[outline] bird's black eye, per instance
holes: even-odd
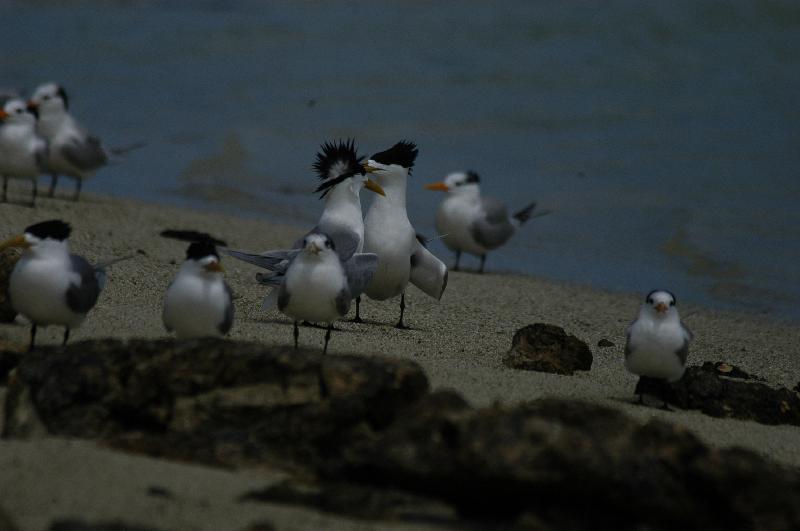
[[[675,301],[673,300],[671,301],[670,302],[670,306],[675,306]]]
[[[43,100],[49,100],[50,98],[50,96],[48,95],[44,95],[43,98]]]
[[[653,304],[653,299],[651,298],[647,298],[646,301],[649,304]]]
[[[16,112],[18,114],[20,114],[24,111],[21,109],[17,109]]]
[[[325,243],[326,248],[330,248],[331,247],[331,243],[330,240],[326,240]]]

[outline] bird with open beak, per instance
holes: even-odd
[[[679,380],[684,375],[689,349],[689,343],[693,337],[692,332],[682,323],[677,309],[675,296],[671,292],[664,290],[654,290],[647,295],[637,317],[629,327],[627,332],[624,363],[627,370],[642,377],[652,378],[672,382]],[[642,401],[641,393],[638,400]]]

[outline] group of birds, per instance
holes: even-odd
[[[38,190],[38,177],[43,174],[52,176],[48,196],[54,195],[58,179],[61,175],[74,179],[76,183],[73,199],[77,201],[80,195],[83,180],[108,163],[112,156],[119,155],[136,148],[140,144],[114,149],[106,148],[97,137],[90,134],[69,112],[69,100],[65,88],[55,83],[44,83],[36,88],[27,100],[11,95],[0,96],[0,175],[3,181],[2,201],[7,201],[8,178],[26,179],[32,182],[31,206],[35,206]]]
[[[400,297],[397,328],[405,329],[405,292],[410,283],[438,301],[447,287],[448,267],[426,248],[426,240],[415,232],[406,212],[407,182],[419,152],[415,143],[404,140],[367,158],[358,155],[354,140],[323,143],[313,166],[321,182],[315,191],[325,203],[319,222],[289,249],[254,252],[224,249],[228,255],[267,270],[256,275],[257,282],[272,288],[262,307],[268,310],[274,307],[292,319],[294,344],[297,348],[301,321],[326,327],[323,353],[327,350],[334,321],[344,319],[355,300],[355,322],[361,322],[362,295],[378,301]],[[67,241],[72,228],[60,219],[30,225],[23,233],[0,244],[0,250],[14,246],[25,249],[9,279],[9,294],[14,309],[32,322],[30,348],[34,348],[37,326],[64,325],[64,345],[95,304],[104,285],[106,267],[119,260],[93,265],[69,251]],[[75,178],[77,200],[83,179],[107,162],[111,153],[69,115],[66,91],[55,83],[38,86],[29,100],[9,98],[0,110],[0,173],[4,180],[3,199],[8,177],[31,178],[35,202],[39,174],[52,174],[51,196],[59,174]],[[186,252],[186,259],[165,292],[162,319],[167,330],[182,338],[227,335],[234,322],[234,297],[224,278],[217,242],[209,236],[196,233]],[[445,245],[455,253],[454,271],[459,267],[462,252],[480,257],[479,273],[483,272],[487,253],[503,245],[528,220],[549,212],[534,212],[535,202],[510,216],[502,201],[481,196],[477,172],[450,173],[443,181],[426,185],[426,189],[447,192],[436,214],[436,227]],[[651,291],[627,332],[625,367],[634,374],[674,382],[684,374],[691,333],[679,319],[674,296],[666,290]],[[362,188],[375,194],[370,207],[363,216],[360,195]]]

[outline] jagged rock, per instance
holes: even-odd
[[[504,360],[504,364],[515,369],[531,370],[569,375],[573,374],[575,370],[590,370],[592,362],[592,354],[587,344],[574,336],[568,334],[559,326],[537,323],[525,327],[517,331],[513,337],[511,349]]]
[[[26,394],[42,425],[52,434],[96,439],[113,446],[182,460],[234,466],[278,467],[313,485],[305,492],[295,487],[253,493],[245,499],[300,503],[347,514],[441,522],[451,513],[463,523],[488,522],[484,527],[513,525],[573,529],[612,527],[624,529],[733,528],[800,529],[800,507],[796,502],[800,473],[773,465],[750,451],[710,448],[686,430],[655,420],[642,425],[616,410],[574,401],[546,400],[510,407],[471,408],[456,392],[429,392],[426,378],[415,363],[393,359],[337,356],[219,340],[163,341],[98,341],[38,350],[20,360],[9,394]],[[14,400],[10,401],[7,433],[18,436]]]
[[[601,348],[605,348],[614,347],[615,343],[607,339],[604,338],[599,340],[597,346]]]
[[[786,388],[771,386],[760,382],[761,378],[748,374],[734,366],[726,364],[706,362],[701,366],[689,366],[681,380],[670,384],[642,378],[637,386],[636,391],[652,395],[683,409],[698,409],[705,414],[716,417],[728,417],[754,421],[766,424],[785,424],[800,425],[800,395]]]
[[[9,248],[0,251],[0,322],[6,323],[13,322],[17,314],[13,308],[8,293],[8,286],[11,273],[21,255],[21,249]]]

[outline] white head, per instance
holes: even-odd
[[[476,196],[480,194],[479,184],[480,180],[478,174],[472,170],[465,172],[455,172],[447,175],[443,181],[438,182],[425,185],[425,189],[437,191],[444,191],[454,195],[472,195]]]
[[[64,88],[55,83],[46,83],[37,87],[30,99],[28,103],[32,107],[36,108],[42,116],[47,116],[61,114],[65,113],[69,107],[69,100]]]
[[[307,258],[319,259],[321,260],[333,256],[338,258],[335,252],[335,245],[329,236],[323,233],[311,233],[304,238],[302,246],[303,250],[303,255]]]
[[[0,250],[12,247],[21,248],[26,253],[30,253],[36,256],[55,253],[65,253],[68,251],[67,240],[71,232],[71,228],[69,224],[59,220],[50,220],[32,225],[26,228],[23,234],[13,237],[0,244]]]
[[[363,165],[367,172],[374,174],[381,184],[385,186],[393,180],[399,178],[405,179],[410,174],[410,170],[414,165],[418,152],[417,146],[413,142],[402,140],[387,150],[375,154]]]
[[[640,313],[655,319],[667,319],[678,318],[678,311],[676,307],[676,301],[675,297],[671,292],[664,290],[653,290],[648,294],[642,307]]]
[[[36,112],[34,108],[29,108],[25,101],[18,99],[12,99],[7,101],[0,111],[0,124],[19,125],[23,124],[34,127],[36,123]]]
[[[353,139],[344,142],[340,140],[338,143],[327,142],[321,146],[322,151],[317,153],[313,168],[317,173],[322,182],[315,192],[322,192],[321,198],[330,199],[333,195],[329,192],[344,190],[353,198],[358,199],[361,189],[365,188],[381,195],[385,195],[383,189],[376,183],[368,178],[366,170],[362,164],[363,157],[358,157]]]
[[[220,263],[220,259],[215,246],[209,242],[193,242],[188,247],[186,253],[186,259],[183,267],[195,273],[210,277],[220,276],[224,273],[224,269]]]

